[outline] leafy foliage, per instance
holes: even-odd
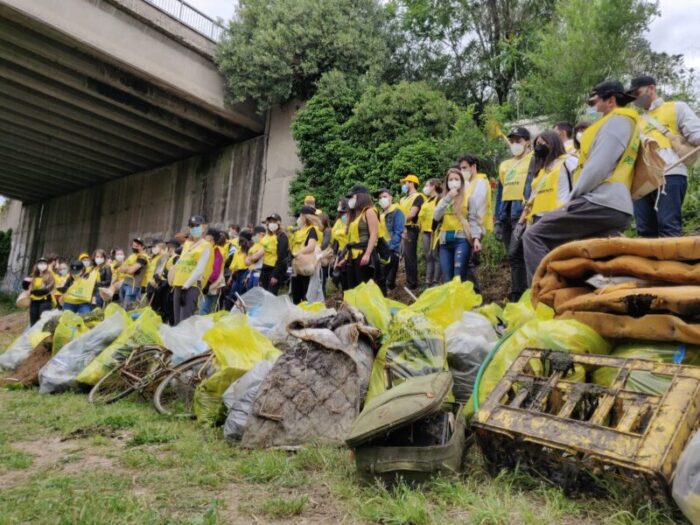
[[[313,94],[316,83],[325,72],[336,69],[352,75],[379,74],[384,70],[388,55],[388,40],[386,29],[387,15],[378,0],[240,0],[236,15],[231,22],[219,47],[216,59],[220,70],[225,77],[228,94],[232,101],[241,101],[248,97],[254,99],[261,110],[297,97],[305,99]]]
[[[338,199],[354,183],[364,183],[371,191],[384,187],[398,189],[400,179],[408,173],[416,173],[422,181],[432,177],[442,178],[447,168],[456,161],[460,154],[469,153],[487,156],[498,150],[498,142],[487,138],[475,122],[472,109],[462,110],[442,93],[422,82],[400,82],[395,85],[368,86],[361,95],[362,84],[349,82],[345,76],[337,72],[331,72],[319,82],[317,93],[297,115],[293,125],[293,132],[304,166],[291,186],[292,209],[297,208],[301,203],[305,194],[312,190],[321,209],[335,209]]]
[[[689,174],[688,181],[688,186],[682,211],[683,215],[684,231],[685,234],[694,235],[700,234],[700,177],[697,176],[700,174],[700,167],[696,166]]]
[[[0,231],[0,278],[4,277],[7,271],[9,260],[10,253],[11,249],[11,245],[12,229],[9,229],[5,231]]]

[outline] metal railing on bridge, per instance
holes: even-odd
[[[213,41],[217,42],[221,39],[223,31],[225,30],[224,26],[212,18],[203,13],[183,0],[143,0]]]

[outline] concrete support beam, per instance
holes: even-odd
[[[38,166],[44,167],[49,166],[56,166],[62,169],[77,174],[82,181],[85,172],[90,174],[90,180],[94,180],[95,175],[98,174],[105,180],[111,177],[111,173],[93,165],[89,165],[74,158],[69,158],[65,155],[57,155],[49,149],[31,144],[27,143],[21,145],[15,140],[5,140],[4,138],[0,144],[0,152],[6,155],[24,159],[29,159]]]
[[[19,154],[0,146],[0,156],[4,167],[16,168],[16,170],[24,172],[28,175],[50,179],[54,179],[68,187],[73,187],[76,183],[76,178],[80,183],[91,184],[95,182],[95,176],[87,172],[83,171],[76,172],[75,170],[69,169],[54,165],[50,166],[27,159],[26,155]]]

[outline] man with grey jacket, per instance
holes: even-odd
[[[632,223],[633,206],[630,190],[633,167],[639,140],[636,124],[637,113],[624,107],[635,98],[626,93],[621,83],[617,81],[606,81],[594,87],[588,102],[589,106],[596,109],[588,115],[593,120],[601,119],[587,129],[582,140],[580,163],[574,176],[575,182],[566,205],[557,210],[546,213],[537,223],[528,228],[523,237],[528,282],[529,286],[538,265],[551,250],[567,242],[586,238],[618,236]]]

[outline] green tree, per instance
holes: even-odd
[[[225,78],[228,96],[233,101],[241,101],[249,97],[256,100],[260,111],[298,96],[304,100],[313,94],[316,83],[325,72],[335,69],[353,75],[370,74],[379,77],[388,63],[387,23],[389,16],[378,0],[240,0],[236,15],[230,23],[219,46],[216,59],[219,68]]]
[[[645,33],[651,20],[659,13],[656,2],[648,0],[563,0],[558,3],[555,18],[542,28],[537,46],[528,55],[528,59],[533,66],[532,71],[520,86],[529,114],[547,114],[559,119],[575,121],[592,87],[607,78],[627,79],[635,74],[647,72],[656,74],[660,80],[687,90],[693,78],[684,70],[681,57],[652,52]]]
[[[324,209],[335,209],[338,200],[353,183],[363,183],[373,191],[385,186],[398,191],[400,178],[410,172],[417,174],[422,181],[432,177],[442,178],[446,169],[455,162],[460,154],[470,153],[489,158],[497,148],[476,125],[473,116],[473,107],[462,111],[441,92],[422,82],[400,82],[394,85],[369,86],[362,91],[363,85],[350,83],[344,75],[332,71],[318,82],[318,91],[297,115],[293,125],[293,134],[304,166],[291,186],[291,200],[293,209],[299,206],[305,194],[312,190],[319,206]]]

